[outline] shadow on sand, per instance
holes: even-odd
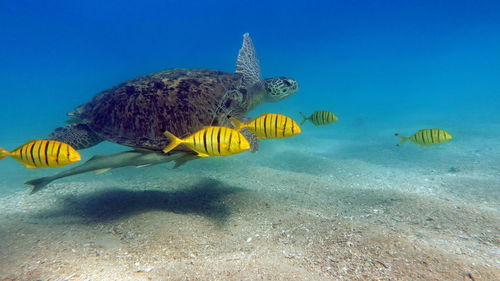
[[[145,212],[157,210],[182,214],[197,214],[208,218],[218,223],[223,223],[230,216],[230,211],[224,202],[224,198],[231,194],[245,191],[245,189],[226,185],[213,179],[205,179],[194,185],[185,189],[174,191],[139,190],[114,189],[79,195],[69,195],[61,198],[62,206],[56,209],[43,211],[33,217],[38,221],[31,223],[81,224],[102,222],[121,219]]]

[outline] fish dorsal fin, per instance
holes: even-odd
[[[100,159],[102,158],[106,158],[107,155],[96,155],[92,156],[89,160],[89,161],[94,160]]]
[[[237,58],[237,63],[235,72],[242,75],[242,86],[246,88],[257,83],[262,80],[261,72],[260,68],[260,64],[256,54],[255,48],[248,32],[243,35],[243,42]]]

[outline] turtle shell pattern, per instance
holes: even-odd
[[[166,130],[181,138],[189,135],[205,126],[215,125],[228,126],[227,114],[231,113],[231,106],[242,100],[242,95],[246,94],[246,89],[240,88],[242,75],[206,69],[171,69],[139,77],[122,83],[97,95],[89,102],[76,109],[77,118],[103,139],[125,145],[154,150],[159,150],[165,147],[169,141],[162,133]]]

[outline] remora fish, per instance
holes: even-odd
[[[44,188],[46,185],[55,180],[74,175],[90,172],[102,173],[115,168],[130,166],[142,167],[159,164],[172,161],[176,161],[175,168],[190,160],[197,159],[196,155],[183,152],[177,152],[174,154],[163,154],[160,152],[133,150],[107,155],[96,155],[83,164],[68,170],[59,173],[52,176],[44,177],[32,180],[24,183],[33,186],[29,193],[32,194]]]

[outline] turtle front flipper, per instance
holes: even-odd
[[[95,133],[85,124],[74,124],[56,128],[46,139],[55,140],[68,144],[73,147],[77,150],[88,148],[93,146],[103,141],[104,140]]]
[[[246,138],[250,145],[250,150],[251,152],[255,152],[258,151],[259,147],[259,140],[257,136],[249,129],[248,128],[244,128],[240,130],[240,133]],[[250,122],[253,119],[244,116],[240,116],[237,120],[246,123]]]
[[[217,119],[217,123],[218,125],[235,129],[238,127],[237,124],[233,123],[230,119],[230,118],[234,118],[242,122],[247,123],[251,121],[251,119],[245,116],[237,114],[235,115],[230,114],[228,115],[220,114]],[[259,141],[256,135],[247,128],[243,128],[239,130],[239,131],[246,139],[249,143],[251,152],[255,152],[258,151],[259,147]]]
[[[260,64],[256,54],[255,48],[248,32],[243,35],[243,43],[238,55],[236,69],[236,73],[242,74],[242,86],[247,88],[253,85],[262,80],[261,72],[260,68]]]
[[[255,152],[258,151],[259,147],[259,141],[256,135],[249,130],[251,129],[245,128],[244,128],[240,130],[240,133],[246,138],[250,145],[250,150],[251,152]]]

